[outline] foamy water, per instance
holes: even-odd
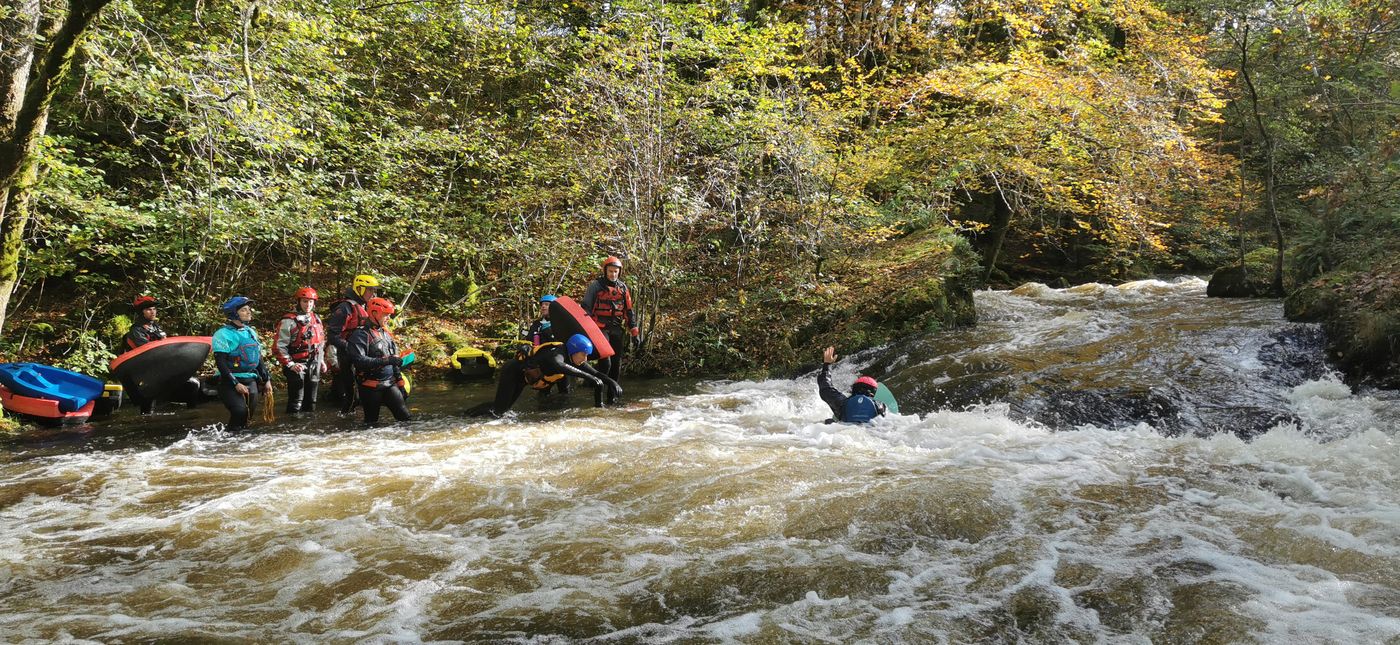
[[[164,446],[6,456],[0,470],[0,641],[252,640],[273,642],[562,641],[633,642],[1065,642],[1383,642],[1400,638],[1400,450],[1396,443],[1397,403],[1376,393],[1357,395],[1330,376],[1279,389],[1293,419],[1248,442],[1231,435],[1167,437],[1150,426],[1049,428],[996,403],[883,418],[865,427],[822,423],[828,412],[808,379],[709,383],[691,393],[647,399],[622,410],[577,410],[478,423],[449,417],[369,431],[332,433],[276,432],[235,437],[204,427]],[[864,368],[870,353],[839,364],[835,381],[844,384]],[[1171,283],[1141,290],[1140,298],[1179,298]],[[1067,295],[1050,289],[1036,302]]]

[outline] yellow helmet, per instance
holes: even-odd
[[[379,281],[372,275],[363,274],[355,277],[352,283],[352,289],[357,296],[363,297],[366,287],[380,287]]]

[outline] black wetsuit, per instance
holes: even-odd
[[[346,292],[343,299],[334,304],[330,314],[325,320],[325,330],[327,341],[336,350],[337,370],[332,379],[332,393],[339,399],[342,413],[348,413],[353,409],[356,390],[354,368],[350,359],[348,347],[349,335],[362,323],[367,315],[364,308],[366,301],[351,290]],[[347,320],[352,318],[349,332],[345,331]]]
[[[607,404],[615,404],[623,393],[617,382],[587,364],[573,365],[568,359],[563,346],[555,345],[542,348],[524,361],[512,360],[501,366],[497,392],[494,402],[477,406],[470,413],[478,415],[490,413],[500,417],[511,409],[525,388],[532,385],[528,378],[542,378],[546,376],[564,375],[565,379],[578,378],[593,385],[595,406],[602,407],[606,395]]]
[[[135,349],[150,342],[166,339],[168,334],[160,327],[156,321],[147,321],[143,319],[132,325],[124,338],[129,350]]]
[[[364,421],[370,425],[377,425],[381,407],[387,407],[398,422],[411,420],[403,391],[399,384],[402,371],[402,360],[396,343],[389,331],[368,322],[350,334],[347,345],[351,364],[355,371],[361,403],[364,409]]]
[[[834,421],[845,421],[845,410],[848,396],[842,393],[832,385],[830,373],[831,364],[823,364],[817,379],[821,398],[826,403],[832,411]],[[859,393],[873,398],[875,392],[869,390],[868,386],[857,384],[853,390],[853,394]],[[876,401],[875,405],[879,415],[885,415],[887,411],[885,404]]]

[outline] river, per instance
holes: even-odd
[[[1400,401],[1393,392],[1353,391],[1324,368],[1317,329],[1285,322],[1277,300],[1207,300],[1201,280],[1181,279],[1056,290],[1039,285],[977,294],[981,323],[846,357],[835,368],[838,385],[871,371],[899,395],[904,413],[863,426],[828,424],[811,375],[793,380],[629,383],[625,409],[538,409],[527,394],[510,418],[475,422],[454,414],[491,394],[489,385],[425,384],[412,398],[421,420],[367,431],[331,412],[235,435],[222,432],[217,405],[137,419],[130,409],[84,432],[33,432],[9,441],[0,452],[0,641],[417,642],[1211,642],[1396,642],[1400,635]]]

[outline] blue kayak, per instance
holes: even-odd
[[[105,384],[100,380],[78,373],[45,365],[30,363],[0,363],[0,384],[20,395],[57,401],[61,412],[76,412],[103,394]]]

